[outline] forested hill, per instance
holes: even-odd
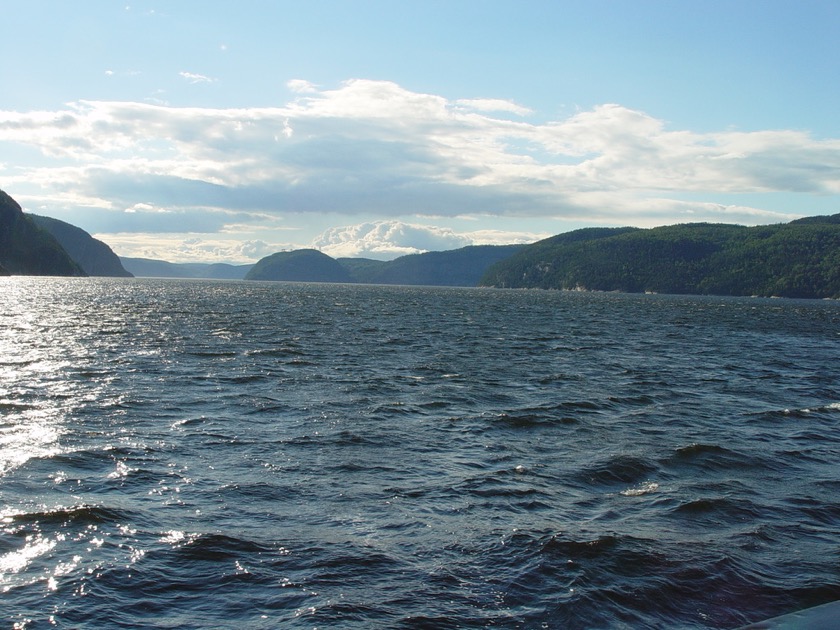
[[[132,275],[123,266],[118,257],[107,244],[93,237],[87,232],[78,227],[60,220],[53,218],[29,214],[28,217],[37,225],[51,234],[61,245],[70,256],[84,271],[89,276],[131,277]]]
[[[590,228],[559,235],[530,245],[511,257],[492,266],[481,279],[480,285],[497,287],[695,294],[775,296],[810,298],[840,298],[840,214],[830,216],[810,217],[785,224],[751,227],[717,224],[685,224],[648,229],[626,228]]]
[[[390,261],[379,261],[364,259],[341,258],[337,260],[351,273],[355,282],[381,284],[390,284],[473,287],[477,285],[484,273],[491,265],[512,255],[524,246],[512,245],[502,246],[484,245],[482,246],[469,246],[454,250],[406,255]]]
[[[351,277],[347,270],[334,259],[319,251],[312,249],[305,249],[286,252],[279,252],[266,257],[257,262],[245,276],[246,280],[292,281],[315,282],[352,282]]]
[[[0,274],[33,275],[84,276],[84,272],[52,235],[42,229],[23,213],[19,204],[5,192],[0,191]]]
[[[346,282],[370,284],[390,284],[474,287],[490,265],[511,255],[523,247],[519,245],[489,246],[469,246],[455,250],[406,255],[390,261],[382,261],[360,258],[341,258],[336,260],[316,250],[299,250],[277,253],[262,259],[245,276],[245,280],[271,280],[317,282]]]

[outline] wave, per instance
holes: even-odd
[[[206,533],[188,537],[185,543],[177,546],[179,550],[177,556],[181,560],[216,561],[234,558],[239,558],[253,554],[266,554],[277,553],[277,548],[272,546],[247,539],[215,533]]]
[[[707,521],[730,523],[751,522],[763,516],[763,510],[753,502],[743,498],[723,497],[704,497],[683,502],[673,510],[676,515]]]
[[[76,526],[81,525],[113,523],[118,523],[130,520],[133,514],[127,511],[96,505],[79,504],[73,506],[53,508],[49,510],[26,512],[13,512],[4,514],[4,520],[9,523],[17,525],[36,525],[40,527],[46,525]]]
[[[707,471],[718,470],[729,470],[750,469],[772,467],[770,462],[763,456],[751,454],[728,448],[716,444],[700,443],[694,443],[675,449],[672,456],[663,461],[663,465],[679,470],[686,467],[697,468]]]
[[[778,408],[749,414],[750,418],[757,421],[772,420],[808,419],[818,415],[831,415],[840,413],[840,402],[832,402],[823,404],[806,407],[796,408]]]
[[[588,484],[601,485],[609,485],[620,484],[624,485],[637,483],[648,480],[651,476],[655,476],[659,471],[659,467],[651,460],[646,458],[628,455],[617,455],[594,463],[582,469],[575,475],[578,480]]]

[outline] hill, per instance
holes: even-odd
[[[312,248],[292,251],[275,253],[258,261],[245,277],[246,280],[317,282],[334,282],[341,283],[354,281],[349,272],[334,259]]]
[[[7,274],[28,275],[84,276],[86,274],[51,234],[37,225],[29,216],[25,215],[17,202],[4,192],[0,190],[0,266]]]
[[[241,280],[254,265],[232,265],[224,263],[172,263],[161,260],[143,258],[121,257],[121,261],[124,267],[136,277],[185,278],[221,279]]]
[[[505,246],[471,246],[449,251],[406,255],[391,261],[382,261],[360,258],[341,258],[336,260],[316,250],[299,250],[274,254],[259,261],[245,277],[246,280],[288,280],[326,282],[349,282],[369,284],[388,284],[474,287],[491,265],[510,256],[525,246],[519,245]]]
[[[481,286],[666,293],[776,296],[810,298],[840,297],[840,214],[829,217],[812,217],[785,224],[751,227],[717,224],[686,224],[647,229],[628,228],[579,230],[547,239],[526,247],[511,257],[491,267],[480,281]]]
[[[523,248],[520,244],[508,246],[470,246],[454,250],[407,255],[387,262],[375,261],[363,259],[339,259],[340,263],[345,266],[356,281],[364,283],[472,287],[476,286],[486,270],[493,264],[507,258]]]
[[[118,256],[112,251],[110,247],[101,241],[92,237],[89,233],[75,226],[60,220],[48,217],[30,214],[26,215],[37,225],[51,234],[88,276],[132,277],[132,275],[123,267]]]

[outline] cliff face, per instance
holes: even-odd
[[[28,216],[37,225],[51,234],[88,276],[133,277],[124,267],[119,258],[108,245],[94,238],[90,234],[78,227],[57,219],[29,214]]]
[[[0,190],[0,268],[5,269],[8,274],[31,275],[85,276],[84,272],[53,236],[41,228],[24,213],[17,202],[4,192]]]

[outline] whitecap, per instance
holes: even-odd
[[[621,491],[620,495],[627,496],[640,496],[654,492],[659,489],[659,483],[649,481],[628,489]]]

